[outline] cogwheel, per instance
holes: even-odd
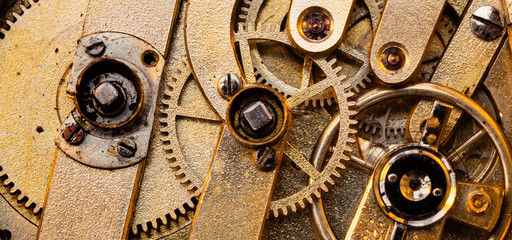
[[[200,87],[194,79],[187,59],[183,57],[181,65],[177,65],[172,78],[166,81],[171,90],[165,92],[166,96],[163,102],[166,107],[162,112],[165,116],[161,121],[167,126],[162,129],[166,136],[163,141],[167,147],[167,158],[171,163],[178,177],[187,190],[198,196],[202,188],[204,180],[208,173],[208,168],[214,153],[222,122],[205,98],[201,91]],[[344,144],[353,140],[350,136],[356,132],[348,126],[357,123],[349,117],[356,113],[348,109],[354,103],[347,100],[354,93],[345,93],[352,79],[347,80],[345,76],[341,74],[342,68],[336,65],[337,60],[333,57],[328,58],[312,58],[313,62],[319,67],[326,76],[323,81],[335,82],[333,89],[335,100],[341,112],[343,125],[332,158],[321,173],[310,185],[287,197],[273,200],[270,205],[270,211],[275,216],[288,214],[306,206],[307,202],[313,202],[313,196],[320,196],[320,191],[327,191],[328,184],[334,184],[333,177],[340,177],[339,170],[344,168],[342,161],[348,158],[342,153],[349,148]],[[265,38],[288,44],[286,33],[272,30],[264,32],[254,30],[254,34],[262,34]],[[345,84],[341,85],[342,80]]]
[[[55,133],[67,113],[71,112],[74,107],[73,99],[65,93],[68,80],[68,73],[75,58],[74,54],[77,48],[77,42],[81,37],[88,0],[68,1],[48,0],[36,2],[29,1],[31,7],[29,11],[23,6],[18,7],[25,13],[21,16],[13,12],[17,20],[13,23],[9,21],[9,31],[1,29],[6,35],[0,42],[0,67],[9,71],[0,71],[0,89],[3,99],[0,103],[3,119],[0,123],[0,145],[9,147],[0,149],[0,194],[27,219],[37,226],[40,222],[40,214],[44,201],[48,179],[51,169],[52,162],[56,149],[54,141]],[[142,180],[132,222],[132,232],[137,235],[164,226],[167,233],[175,230],[190,222],[190,210],[196,206],[193,198],[196,194],[182,187],[181,183],[175,179],[174,172],[169,166],[169,162],[165,160],[165,152],[159,131],[162,126],[156,122],[152,136],[151,147],[146,160],[146,168]],[[170,69],[175,62],[170,61],[165,70],[164,78],[171,78]],[[171,46],[175,49],[183,48],[183,40]],[[176,35],[183,39],[183,24],[180,24],[181,31],[176,31]]]
[[[46,186],[55,149],[53,132],[58,126],[55,102],[58,92],[59,80],[68,69],[72,54],[67,59],[59,56],[59,50],[63,53],[74,51],[80,31],[69,26],[81,26],[80,10],[86,7],[83,1],[75,1],[71,3],[42,3],[35,1],[18,1],[19,5],[14,5],[8,10],[4,19],[6,24],[0,31],[3,35],[0,46],[0,52],[2,69],[10,69],[0,73],[0,90],[4,99],[0,104],[3,110],[3,120],[0,124],[0,143],[10,147],[0,150],[0,160],[2,185],[8,188],[1,193],[7,199],[11,198],[4,193],[14,194],[16,202],[13,206],[18,208],[20,213],[36,225],[40,221],[38,216],[41,212],[45,196]],[[49,26],[58,25],[54,19],[69,20],[69,25],[50,29],[45,29]],[[53,12],[54,17],[41,20],[40,16],[46,12]],[[64,13],[59,9],[63,9],[65,5],[74,11]],[[53,79],[53,86],[44,84],[46,79]],[[42,59],[37,64],[26,59]],[[27,42],[20,39],[30,39],[34,41]],[[55,35],[62,37],[54,40]],[[66,43],[61,42],[66,38]],[[60,106],[65,108],[65,104]],[[42,66],[51,66],[46,68]]]
[[[280,92],[287,98],[300,90],[296,83],[285,82],[272,71],[266,62],[273,59],[265,58],[265,53],[260,51],[255,40],[269,40],[264,38],[256,32],[260,31],[264,34],[268,34],[271,32],[279,32],[282,24],[286,16],[279,13],[272,12],[271,17],[262,6],[263,0],[255,0],[251,1],[245,0],[239,10],[239,20],[235,35],[235,41],[239,43],[241,57],[245,72],[254,69],[254,75],[248,73],[248,78],[253,78],[258,82],[268,85]],[[350,90],[358,93],[369,84],[372,80],[368,77],[369,69],[367,61],[367,51],[363,48],[354,48],[345,43],[340,46],[338,56],[339,65],[347,67],[348,62],[360,62],[360,65],[351,85]],[[356,4],[349,19],[349,29],[362,22],[364,22],[360,20],[366,18],[369,12],[372,19],[376,19],[372,14],[380,15],[381,6],[373,0],[365,2],[372,5],[367,8],[372,10],[366,10],[362,3]],[[305,105],[314,107],[332,104],[333,96],[331,92],[327,92],[322,95],[316,96],[310,99]],[[365,29],[357,29],[352,32],[348,29],[347,35],[365,35],[359,32],[367,30],[371,32],[367,35],[371,35],[373,30],[371,26]],[[295,61],[303,61],[304,56],[288,47],[287,51],[296,58]],[[361,44],[361,38],[353,41],[355,44]],[[350,59],[344,58],[340,55],[348,55]],[[259,18],[265,19],[264,26]],[[266,5],[278,4],[276,3],[266,3]],[[275,62],[271,62],[269,66],[274,65]],[[371,37],[364,40],[369,41]],[[352,38],[357,38],[357,36],[352,36]]]
[[[26,10],[31,8],[33,3],[36,3],[40,0],[7,0],[0,2],[0,39],[3,39],[5,37],[6,31],[10,30],[10,26],[15,23],[20,16],[23,15]]]

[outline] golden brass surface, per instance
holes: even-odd
[[[321,0],[313,2],[306,0],[293,0],[291,3],[288,19],[288,32],[294,44],[301,50],[315,54],[323,53],[335,49],[341,41],[343,35],[346,30],[346,23],[354,1],[346,0],[348,1]],[[312,40],[305,37],[303,31],[306,26],[302,26],[305,18],[307,14],[314,11],[323,12],[327,15],[330,27],[323,31],[328,31],[328,36],[320,40]]]
[[[482,40],[472,33],[470,23],[473,12],[480,7],[488,5],[493,6],[499,9],[503,9],[498,1],[472,1],[462,21],[449,46],[439,64],[430,82],[437,83],[457,90],[469,96],[471,96],[482,79],[503,40],[500,38],[490,41]],[[426,119],[425,111],[431,108],[432,103],[424,102],[420,102],[411,116],[408,122],[408,127],[412,138],[419,138],[414,132],[418,131],[422,121]],[[451,132],[460,116],[461,112],[454,112],[450,117],[446,125],[445,133],[440,137],[441,141],[445,140]],[[466,66],[474,66],[469,68]]]
[[[416,72],[423,57],[427,45],[434,32],[435,23],[439,20],[445,4],[445,0],[411,1],[388,0],[385,7],[374,37],[370,53],[370,65],[376,76],[385,83],[390,84],[397,84],[408,80]],[[393,47],[403,52],[399,60],[403,65],[396,69],[387,67],[381,58],[381,56],[386,54],[386,50]],[[410,14],[411,10],[413,12],[422,12],[422,14],[414,15]]]
[[[192,0],[150,1],[86,0],[70,1],[48,0],[5,0],[0,3],[0,193],[0,238],[23,239],[432,239],[509,239],[512,219],[510,181],[511,174],[512,104],[512,66],[510,0],[410,0],[305,1],[301,0]],[[88,124],[96,119],[82,120],[74,103],[85,91],[76,92],[76,76],[91,59],[109,58],[112,45],[119,50],[114,58],[129,64],[131,73],[147,72],[146,67],[155,70],[155,81],[150,81],[152,92],[143,94],[157,102],[140,104],[143,109],[122,127]],[[385,156],[406,146],[419,146],[447,160],[440,165],[453,172],[448,199],[439,205],[439,218],[394,217],[392,209],[408,205],[384,203],[377,185],[393,178],[390,174],[379,174]],[[236,93],[250,90],[253,85],[275,91],[280,101],[289,105],[289,123],[283,128],[287,133],[257,147],[234,137],[236,129],[227,127],[230,102]],[[91,167],[71,158],[60,148],[69,141],[62,133],[73,120],[84,127],[84,139],[73,143],[80,153],[106,165]],[[404,173],[398,193],[408,202],[423,201],[423,196],[443,196],[441,189],[429,187],[418,193],[413,183],[418,176],[428,183],[434,177]],[[103,144],[116,137],[120,139],[147,137],[147,143],[137,143],[134,152],[142,157],[136,161],[108,162],[121,156],[117,143]],[[218,80],[227,73],[239,76],[241,89],[229,96],[220,91]],[[264,149],[276,148],[277,164],[269,169],[257,162]],[[100,45],[86,46],[79,39],[106,35],[107,50]],[[474,14],[478,8],[497,8],[499,17]],[[435,114],[434,103],[449,110],[445,118]],[[485,34],[500,32],[495,40],[486,40]],[[143,133],[137,133],[137,123],[149,130]],[[65,141],[55,147],[55,136]],[[504,26],[495,23],[503,19]]]

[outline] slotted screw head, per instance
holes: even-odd
[[[124,157],[132,157],[135,153],[137,149],[136,144],[133,140],[129,139],[127,139],[122,141],[121,141],[118,143],[117,150],[119,154],[120,155]]]
[[[486,40],[493,40],[497,38],[502,34],[504,27],[504,23],[499,11],[495,8],[491,6],[484,6],[477,9],[473,14],[471,18],[471,27],[474,34],[480,38]]]
[[[85,136],[85,133],[83,129],[80,125],[76,124],[74,124],[65,128],[63,132],[62,136],[69,144],[76,145],[80,144],[83,140]]]
[[[219,92],[223,97],[228,98],[232,97],[234,94],[240,90],[241,86],[240,78],[235,74],[231,73],[223,75],[219,80],[218,83],[218,88]]]
[[[256,155],[256,163],[259,168],[263,170],[269,170],[273,168],[275,166],[276,162],[276,153],[275,149],[268,147],[264,147],[259,149],[258,148]]]
[[[89,41],[86,45],[86,53],[92,56],[96,57],[102,55],[105,51],[106,46],[105,45],[101,40],[94,38],[90,40]]]

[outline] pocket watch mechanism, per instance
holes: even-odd
[[[512,156],[509,139],[512,135],[511,91],[512,87],[512,57],[509,37],[512,3],[507,0],[440,0],[426,1],[374,0],[333,1],[277,0],[212,1],[200,0],[143,1],[81,0],[67,2],[55,0],[0,0],[0,112],[0,239],[404,239],[510,239]]]

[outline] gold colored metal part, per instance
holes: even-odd
[[[132,213],[137,194],[139,182],[144,165],[139,164],[117,170],[104,170],[89,167],[68,157],[63,152],[56,150],[55,159],[52,165],[52,173],[48,185],[48,190],[42,220],[39,231],[38,239],[114,239],[127,239],[131,225]],[[83,216],[78,225],[76,218],[78,216]]]
[[[363,239],[367,238],[391,240],[397,239],[393,234],[395,223],[392,219],[387,217],[378,211],[379,206],[374,196],[373,187],[374,181],[372,176],[367,186],[362,199],[347,235],[344,239]],[[405,239],[440,239],[445,219],[443,219],[434,224],[423,228],[407,228]]]
[[[106,238],[111,239],[128,238],[131,228],[131,222],[140,184],[140,180],[144,166],[144,161],[138,164],[121,169],[113,170],[106,170],[88,167],[75,162],[57,150],[48,185],[42,222],[39,229],[38,239],[71,238],[77,239],[81,238],[94,239]],[[97,0],[89,2],[87,15],[83,29],[83,36],[101,31],[125,31],[147,41],[157,47],[157,51],[164,52],[167,46],[173,21],[177,12],[177,1],[165,1],[164,5],[137,1],[124,4],[131,4],[129,8],[114,2]],[[157,91],[151,90],[149,97],[154,100],[145,107],[153,115],[154,105],[156,101]],[[161,15],[168,21],[160,21],[156,24],[147,20],[154,19],[143,14]],[[141,32],[137,29],[145,22],[152,25],[152,32]],[[76,224],[73,219],[83,211],[89,214],[81,219],[81,225]],[[154,90],[158,88],[159,81],[149,82]],[[134,19],[128,25],[125,21],[131,17],[143,17],[139,19]],[[107,12],[102,8],[107,4],[113,4],[107,9],[114,12]],[[119,216],[119,218],[110,218],[110,216]],[[140,60],[140,56],[137,56],[136,60]],[[104,206],[107,202],[110,206]],[[129,9],[133,11],[122,11]],[[147,119],[152,120],[153,116]],[[160,62],[160,67],[164,66]],[[158,81],[161,76],[157,76]]]
[[[502,41],[502,37],[489,41],[483,40],[477,37],[471,30],[471,17],[474,11],[480,7],[485,6],[492,6],[502,11],[503,9],[498,1],[490,0],[479,0],[472,1],[457,31],[436,70],[430,82],[449,87],[465,94],[471,96],[478,85],[483,79],[483,77],[496,54],[496,52]],[[427,118],[426,114],[432,106],[433,103],[425,100],[420,102],[416,108],[411,114],[407,127],[410,134],[413,139],[417,139],[419,137],[418,133],[421,123]],[[444,141],[450,135],[460,116],[461,111],[453,111],[446,124],[444,134],[439,137],[440,141]]]
[[[170,30],[179,10],[179,0],[172,0],[168,1],[160,0],[132,0],[119,2],[106,0],[91,0],[89,4],[86,15],[86,20],[83,29],[83,36],[85,36],[99,32],[120,32],[140,37],[158,50],[161,54],[165,55],[171,35],[167,34]]]
[[[296,46],[303,51],[313,54],[318,54],[330,51],[337,47],[341,43],[342,37],[346,30],[346,25],[350,11],[354,1],[350,0],[343,1],[329,0],[319,0],[315,1],[301,0],[293,0],[291,3],[288,20],[288,25],[287,27],[290,38],[294,44]],[[312,12],[319,12],[323,13],[328,17],[330,22],[329,25],[328,34],[323,40],[312,40],[307,38],[304,34],[303,18],[305,18],[307,14]]]
[[[1,61],[0,82],[2,120],[0,122],[0,145],[5,147],[0,148],[0,164],[3,173],[8,175],[5,185],[12,183],[11,193],[18,192],[17,196],[30,211],[20,211],[29,219],[33,219],[25,213],[40,214],[43,206],[47,183],[55,148],[53,142],[56,130],[67,113],[73,109],[73,99],[62,97],[65,93],[59,79],[64,78],[73,60],[73,56],[63,57],[63,53],[76,51],[77,43],[80,36],[84,18],[79,15],[86,13],[87,1],[75,1],[67,3],[60,1],[43,1],[33,4],[32,8],[23,15],[18,17],[16,22],[10,29],[10,35],[1,40],[0,47],[0,57],[10,59]],[[40,17],[49,12],[54,13],[53,17]],[[28,58],[37,58],[39,61],[27,61]],[[44,131],[40,133],[36,131],[38,127]],[[55,53],[57,48],[59,53]]]
[[[228,102],[217,92],[217,81],[223,74],[230,73],[245,77],[240,71],[239,67],[231,41],[232,37],[232,30],[231,12],[235,10],[237,0],[216,1],[201,0],[188,2],[188,9],[186,19],[186,45],[189,58],[194,75],[211,104],[222,119],[225,119],[224,113],[227,111]]]
[[[500,214],[502,204],[504,199],[503,198],[504,189],[500,185],[491,184],[468,182],[457,182],[457,198],[460,199],[453,207],[453,208],[450,212],[449,217],[456,220],[485,230],[491,232],[498,221]]]
[[[445,4],[445,0],[413,1],[388,0],[385,7],[371,47],[370,56],[370,65],[376,76],[385,83],[390,84],[396,84],[404,82],[410,79],[417,70],[423,57],[427,45],[433,34],[436,23],[439,19]],[[395,68],[388,65],[397,65],[388,62],[387,64],[387,49],[395,48],[402,53],[399,60],[402,65]],[[410,14],[412,12],[422,12],[417,15]],[[382,55],[386,57],[383,61]]]
[[[0,23],[0,83],[2,118],[0,131],[0,230],[10,230],[14,239],[35,239],[42,221],[39,238],[136,239],[185,239],[190,237],[192,217],[206,176],[210,170],[221,177],[214,189],[211,176],[207,181],[209,194],[200,199],[202,211],[196,218],[192,238],[211,238],[215,235],[226,234],[224,238],[309,239],[315,238],[314,223],[319,239],[336,239],[335,235],[349,239],[430,239],[503,238],[510,225],[510,163],[502,158],[495,162],[488,160],[497,151],[507,156],[506,143],[491,151],[484,150],[477,156],[465,155],[492,136],[503,141],[504,135],[485,129],[470,129],[458,119],[465,119],[456,106],[447,123],[430,118],[431,100],[425,100],[411,112],[410,106],[401,112],[411,113],[406,132],[407,114],[397,113],[395,103],[389,119],[371,110],[364,120],[384,122],[360,129],[370,136],[351,148],[345,146],[352,131],[349,127],[352,104],[343,92],[352,91],[362,94],[377,85],[370,80],[367,52],[386,0],[336,1],[273,0],[221,1],[107,1],[7,0],[17,6],[4,15],[17,22]],[[56,151],[53,142],[55,131],[74,107],[72,97],[65,93],[78,38],[102,31],[111,31],[133,35],[146,41],[166,58],[158,104],[152,131],[147,159],[140,165],[114,170],[103,170],[87,167]],[[411,76],[396,81],[430,80],[468,95],[484,91],[490,101],[481,103],[499,123],[508,138],[512,133],[512,51],[502,37],[492,41],[480,40],[472,33],[469,20],[475,9],[486,4],[497,7],[510,25],[510,0],[448,0],[442,16],[415,10],[419,5],[442,1],[406,2],[396,0],[401,5],[416,4],[391,16],[391,7],[387,6],[382,24],[389,18],[394,19],[394,28],[387,32],[381,23],[377,37],[397,37],[392,33],[407,34],[403,15],[414,20],[411,29],[425,31],[407,39],[404,45],[423,40],[424,44],[416,44],[421,65]],[[398,224],[382,214],[372,194],[367,175],[387,149],[392,149],[405,141],[415,141],[421,136],[419,125],[426,120],[425,126],[432,128],[445,126],[445,134],[426,136],[428,143],[439,147],[451,163],[479,176],[478,182],[457,182],[457,200],[445,219],[425,228],[413,228]],[[282,93],[295,106],[288,139],[279,143],[284,154],[282,163],[261,186],[251,180],[250,170],[258,171],[252,160],[254,150],[237,152],[228,147],[246,149],[232,138],[221,138],[230,132],[223,122],[228,102],[216,90],[218,77],[229,72],[239,75],[242,82],[266,84]],[[299,35],[304,44],[297,43],[291,33],[306,10],[327,11],[335,24],[325,41],[310,41]],[[419,95],[427,91],[430,98],[442,96],[445,88],[431,85],[394,86],[377,90],[381,99],[402,94]],[[387,62],[398,62],[410,52],[408,48],[404,55],[386,55]],[[320,130],[332,118],[327,127],[335,141],[329,142]],[[287,14],[301,3],[302,9],[296,10],[299,20],[291,21]],[[181,3],[183,13],[176,28],[171,27]],[[361,97],[354,110],[373,102]],[[500,128],[486,115],[478,119],[491,122],[485,126]],[[491,201],[468,202],[471,194]],[[233,156],[228,160],[211,165],[212,159]],[[342,26],[342,37],[334,38],[334,29]],[[308,220],[309,211],[324,221]],[[49,195],[42,215],[47,185]],[[346,151],[365,150],[360,156]],[[346,185],[327,187],[336,181]],[[225,201],[209,202],[214,196]],[[221,146],[228,140],[235,145]],[[428,32],[436,24],[435,34]],[[402,135],[409,131],[413,139]],[[223,176],[229,164],[230,174]],[[312,148],[319,135],[318,147]],[[465,160],[475,158],[470,166]],[[228,231],[221,224],[231,224]],[[353,212],[356,217],[349,228]],[[479,115],[481,109],[469,113]],[[340,26],[336,17],[343,18]],[[331,130],[337,123],[340,129]],[[322,2],[333,2],[321,7]],[[397,141],[379,141],[393,138]]]
[[[281,163],[286,135],[276,144],[275,167],[267,171],[258,169],[252,160],[256,155],[254,150],[244,146],[234,138],[230,130],[224,128],[215,157],[210,168],[196,212],[192,226],[190,239],[259,239],[263,233],[265,221],[267,217],[275,180]],[[235,211],[227,211],[219,212],[219,209],[232,209]]]

